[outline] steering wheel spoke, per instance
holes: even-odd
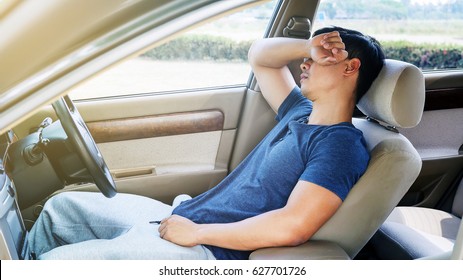
[[[117,193],[115,183],[100,151],[80,114],[71,99],[67,96],[64,96],[53,103],[53,107],[70,142],[74,149],[92,177],[94,182],[102,193],[107,197],[112,197]]]

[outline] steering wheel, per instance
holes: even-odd
[[[53,107],[70,142],[81,160],[92,177],[96,185],[99,189],[106,197],[111,198],[117,193],[115,183],[111,174],[98,148],[85,123],[77,109],[72,101],[68,96],[64,96],[53,103]]]

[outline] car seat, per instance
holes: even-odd
[[[425,95],[424,78],[420,69],[408,63],[387,59],[382,69],[369,90],[362,98],[357,106],[367,117],[353,119],[354,125],[363,132],[371,157],[366,171],[350,192],[338,210],[315,234],[307,243],[294,247],[283,247],[259,249],[251,254],[250,259],[353,259],[378,229],[413,183],[421,170],[421,158],[409,140],[398,132],[396,127],[406,128],[416,126],[421,119],[423,111]]]
[[[445,255],[450,256],[454,246],[463,213],[463,181],[460,176],[457,190],[453,201],[451,213],[435,209],[420,207],[407,206],[401,207],[396,207],[372,239],[372,246],[377,256],[381,259],[400,259],[402,260],[424,258],[439,258]]]

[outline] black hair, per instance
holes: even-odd
[[[338,31],[345,45],[345,49],[348,53],[348,59],[357,58],[361,61],[361,66],[360,66],[356,89],[356,104],[366,92],[367,92],[371,85],[378,75],[384,64],[385,55],[379,42],[374,38],[357,31],[343,28],[336,26],[326,27],[314,32],[313,36],[334,31]]]

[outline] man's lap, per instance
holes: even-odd
[[[110,199],[104,197],[99,193],[73,192],[60,194],[48,201],[41,216],[43,227],[35,226],[31,231],[31,241],[32,249],[41,252],[39,247],[51,237],[62,246],[57,247],[41,255],[41,259],[183,259],[214,258],[208,249],[202,246],[190,247],[182,247],[159,238],[158,225],[148,222],[162,219],[170,215],[174,207],[152,199],[140,196],[125,194],[119,194]]]

